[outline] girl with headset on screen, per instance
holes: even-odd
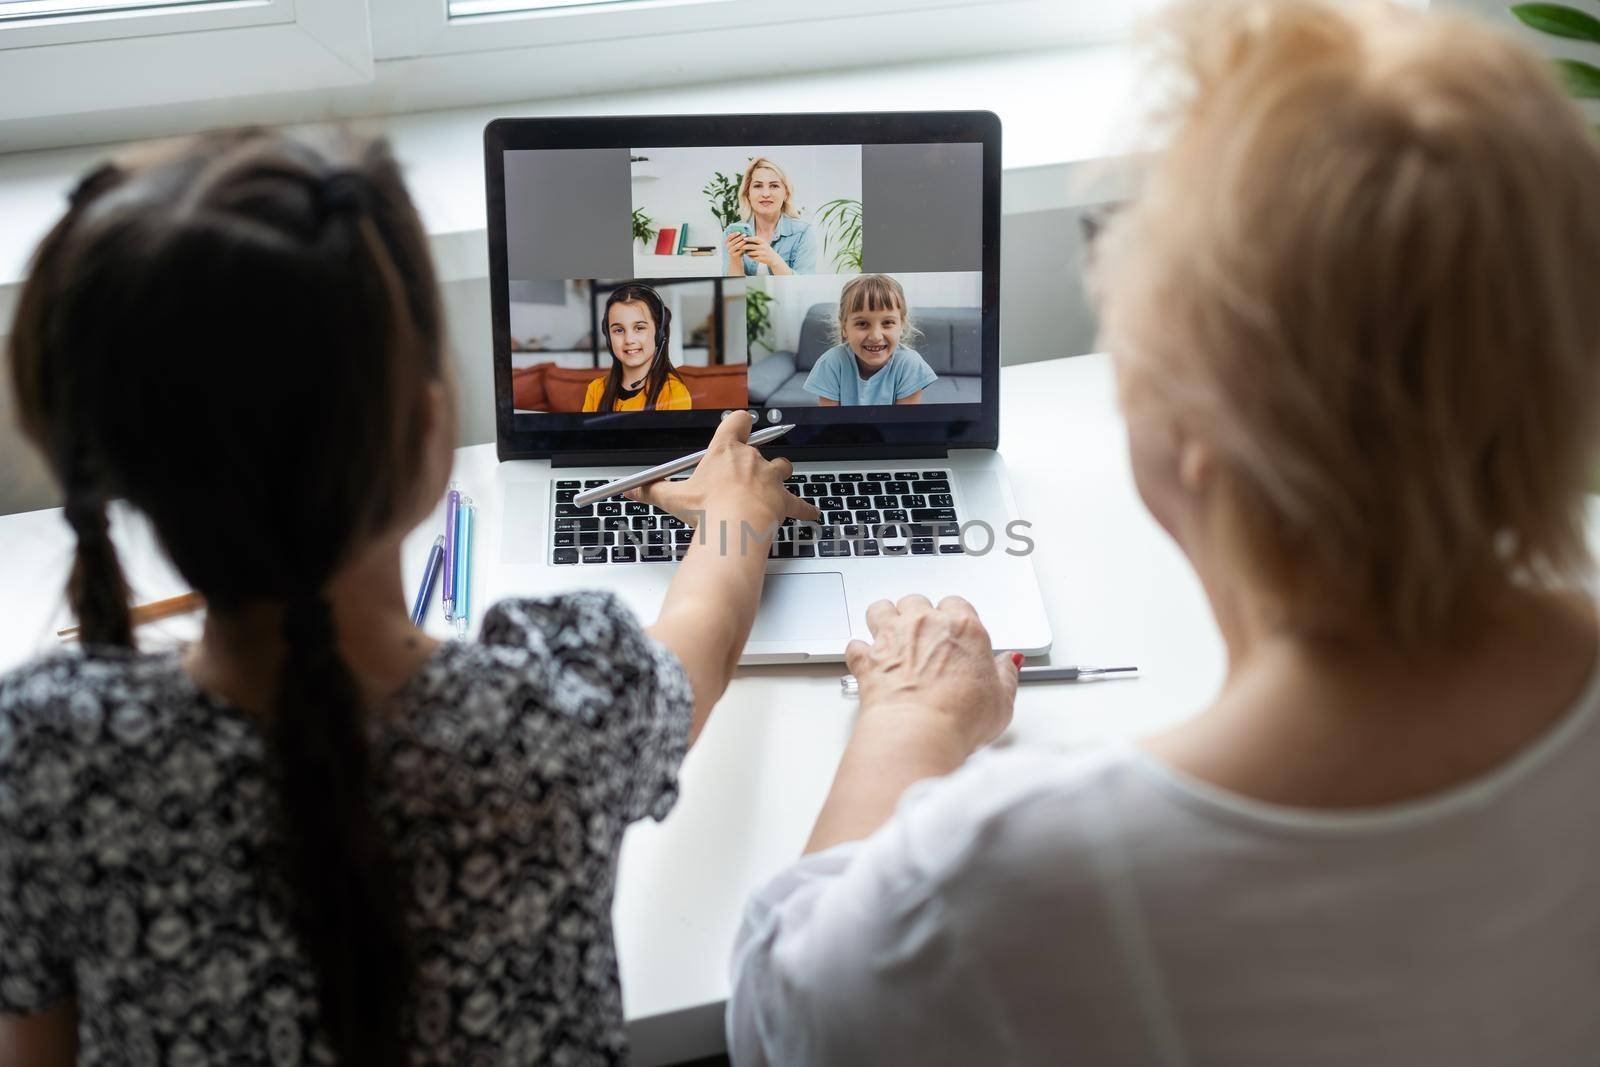
[[[590,383],[583,404],[582,411],[688,410],[693,406],[689,390],[667,355],[672,315],[657,292],[646,285],[628,284],[613,291],[607,299],[604,323],[613,363],[609,374]]]

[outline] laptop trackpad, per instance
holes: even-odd
[[[749,639],[750,642],[780,642],[836,640],[842,643],[851,636],[842,573],[770,574],[766,577],[760,604]]]

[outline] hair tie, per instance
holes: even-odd
[[[357,214],[365,213],[371,201],[370,184],[364,174],[353,170],[338,170],[321,179],[319,195],[325,216],[344,213]]]
[[[331,650],[336,642],[331,603],[320,590],[294,595],[287,603],[284,618],[285,636],[292,650]]]
[[[101,493],[89,486],[79,485],[68,488],[64,504],[65,516],[71,528],[81,536],[86,532],[102,529],[108,525],[105,509],[105,499]]]

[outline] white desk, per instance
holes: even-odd
[[[1102,737],[1143,733],[1196,712],[1222,678],[1222,649],[1197,581],[1175,547],[1145,514],[1132,485],[1106,358],[1091,356],[1004,368],[1002,375],[1002,441],[1020,514],[1033,523],[1034,561],[1055,635],[1052,661],[1139,665],[1139,679],[1027,687],[1019,696],[1015,724],[1002,743],[1066,745]],[[625,1005],[639,1065],[668,1063],[720,1051],[729,952],[747,894],[799,854],[849,735],[855,706],[838,695],[838,665],[741,670],[682,769],[682,799],[665,823],[639,823],[626,836],[614,913]],[[58,510],[0,518],[0,582],[9,608],[0,618],[0,670],[54,644],[72,541]],[[500,471],[492,444],[459,450],[456,474],[483,506],[483,550],[476,559],[480,602],[539,590],[496,587]],[[164,567],[147,532],[138,523],[118,521],[115,533],[139,600],[156,599],[184,588]],[[431,520],[407,541],[407,586],[412,587],[435,529]],[[190,622],[164,625],[162,637],[180,636]]]

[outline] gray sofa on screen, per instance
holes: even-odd
[[[978,403],[981,399],[981,350],[980,311],[976,308],[927,307],[913,309],[913,321],[923,335],[910,346],[922,355],[939,378],[922,392],[922,404]],[[831,346],[833,304],[817,303],[808,310],[801,326],[797,352],[780,351],[749,365],[748,392],[751,407],[789,407],[816,406],[817,398],[802,387],[817,359]]]

